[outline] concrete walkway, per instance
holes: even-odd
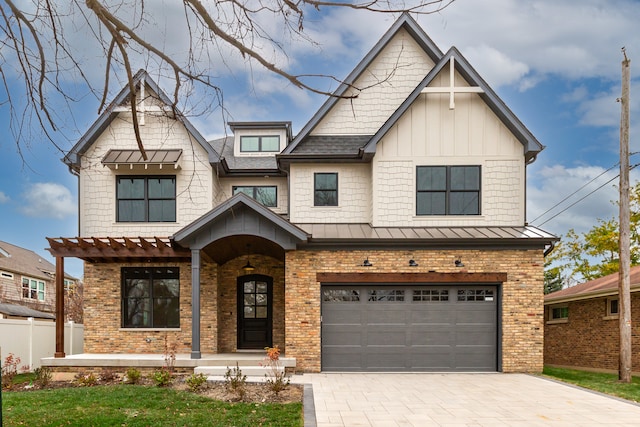
[[[350,426],[448,426],[609,426],[640,426],[640,406],[624,401],[526,374],[424,374],[420,373],[402,374],[323,373],[319,374],[305,374],[296,381],[312,384],[317,427]]]

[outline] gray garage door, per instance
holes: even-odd
[[[324,285],[322,289],[322,369],[326,371],[497,371],[497,319],[498,295],[496,286],[473,285],[469,286],[404,286],[356,285],[342,286]]]

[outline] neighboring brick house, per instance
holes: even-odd
[[[55,266],[51,263],[34,252],[0,240],[0,318],[20,318],[33,317],[43,319],[55,319]],[[76,282],[75,278],[65,275],[64,282],[65,286],[73,286]]]
[[[166,335],[195,361],[208,355],[279,346],[301,371],[471,371],[540,372],[543,365],[543,254],[557,238],[525,223],[526,168],[543,148],[455,48],[443,54],[409,15],[402,15],[340,86],[294,138],[290,122],[229,122],[232,136],[208,142],[186,118],[165,107],[172,102],[143,70],[135,76],[137,107],[147,159],[143,159],[133,136],[129,88],[125,88],[63,160],[79,178],[80,225],[78,238],[50,238],[50,251],[62,264],[65,256],[85,259],[85,352],[90,353],[162,353]]]
[[[619,372],[619,346],[620,340],[618,308],[619,294],[618,289],[619,273],[615,273],[597,279],[545,295],[545,335],[544,358],[545,365],[602,371]],[[638,327],[640,323],[640,265],[630,269],[632,342],[632,369],[634,373],[640,373],[640,333]]]

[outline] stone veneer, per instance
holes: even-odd
[[[568,318],[566,323],[545,323],[544,363],[550,365],[602,371],[618,372],[619,364],[619,321],[618,316],[606,316],[607,310],[607,298],[602,297],[569,302],[561,305],[568,307]],[[631,297],[632,317],[632,372],[640,372],[640,294],[634,292]],[[545,320],[549,320],[549,310],[554,305],[545,306]]]
[[[285,308],[286,340],[285,347],[287,357],[296,357],[296,370],[312,372],[320,372],[321,365],[320,283],[316,282],[316,274],[320,272],[413,273],[435,271],[442,273],[464,272],[507,273],[507,281],[502,284],[502,317],[500,321],[502,332],[502,372],[542,372],[543,363],[543,249],[537,250],[467,250],[451,251],[447,250],[341,251],[294,251],[286,253],[286,295]],[[455,268],[454,262],[459,256],[466,265],[463,269]],[[405,267],[411,258],[419,262],[419,267],[413,268]],[[373,263],[373,267],[361,267],[362,262],[366,257]]]

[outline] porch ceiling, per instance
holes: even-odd
[[[237,257],[258,254],[269,256],[280,260],[284,260],[285,250],[280,246],[272,241],[254,236],[246,235],[237,235],[223,238],[205,247],[202,251],[212,260],[221,265]]]

